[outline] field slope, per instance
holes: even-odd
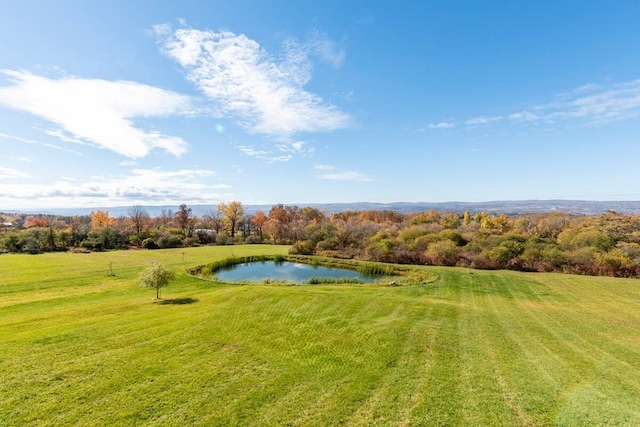
[[[89,254],[0,255],[0,426],[51,425],[385,425],[640,425],[640,281],[550,274],[469,271],[465,269],[431,268],[439,279],[427,285],[394,287],[362,285],[316,286],[225,285],[202,281],[182,273],[163,293],[165,305],[152,301],[155,291],[138,287],[137,274],[154,258],[179,271],[228,256],[286,253],[286,246],[207,247],[160,251],[130,251]]]

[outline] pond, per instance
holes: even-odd
[[[238,282],[242,281],[259,282],[266,279],[282,280],[294,283],[305,283],[310,279],[315,277],[332,278],[345,278],[358,279],[363,283],[370,283],[385,276],[374,276],[362,274],[358,271],[320,266],[291,262],[282,262],[266,261],[264,262],[258,262],[239,264],[234,266],[221,269],[216,274],[219,280],[227,282]]]

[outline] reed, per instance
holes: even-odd
[[[318,277],[313,277],[309,279],[304,283],[314,285],[331,284],[363,284],[363,281],[357,278],[347,277],[341,277],[337,278],[316,276]]]

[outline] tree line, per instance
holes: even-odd
[[[154,218],[141,206],[130,207],[128,215],[112,218],[107,211],[95,211],[85,216],[20,215],[3,214],[0,218],[0,252],[37,253],[62,250],[83,251],[134,248],[171,248],[213,244],[259,243],[290,244],[292,253],[400,263],[453,266],[487,269],[505,269],[635,277],[640,276],[640,216],[622,214],[611,211],[595,216],[574,215],[560,212],[512,215],[467,211],[463,213],[431,211],[408,214],[391,211],[347,211],[328,215],[317,208],[278,204],[268,210],[247,214],[241,202],[219,203],[218,207],[198,217],[183,203],[175,212],[166,209]]]

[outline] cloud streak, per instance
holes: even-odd
[[[12,168],[4,167],[0,166],[0,180],[11,179],[22,178],[26,178],[30,177],[30,175],[19,171]]]
[[[438,123],[432,123],[428,124],[428,128],[431,129],[447,129],[454,128],[455,124],[451,122],[440,122]]]
[[[209,170],[193,170],[185,169],[174,171],[168,171],[160,169],[133,169],[130,174],[104,177],[93,177],[82,182],[76,182],[63,178],[51,184],[5,184],[0,198],[0,204],[8,207],[13,206],[22,208],[33,207],[67,207],[71,205],[84,206],[108,206],[149,204],[211,203],[212,200],[222,200],[220,191],[230,189],[228,185],[211,184],[205,182],[216,174]],[[0,168],[0,178],[5,174],[23,175],[15,177],[29,177],[16,171]]]
[[[587,124],[603,124],[619,120],[629,119],[640,116],[640,79],[627,82],[607,85],[587,84],[566,93],[558,94],[549,102],[537,105],[527,110],[523,110],[504,115],[490,116],[480,115],[466,120],[461,123],[468,128],[493,125],[498,123],[519,125],[526,124],[549,124],[572,121]],[[447,129],[457,127],[455,121],[443,121],[438,123],[432,123],[426,126],[430,129]]]
[[[467,120],[465,121],[465,125],[469,126],[482,125],[495,122],[498,122],[502,120],[502,117],[498,116],[479,116]]]
[[[17,141],[27,144],[37,144],[38,142],[34,140],[15,136],[3,133],[0,133],[0,137]]]
[[[335,66],[340,66],[345,56],[325,38],[319,37],[310,45],[301,44],[291,39],[284,40],[282,56],[270,54],[256,41],[243,34],[237,34],[227,31],[207,31],[185,28],[174,30],[166,24],[154,27],[162,52],[185,69],[187,80],[194,84],[209,100],[215,116],[232,118],[250,133],[266,135],[281,140],[286,140],[297,133],[330,131],[347,127],[351,120],[349,116],[319,96],[308,91],[304,87],[311,79],[312,64],[308,56],[313,52]]]
[[[593,84],[586,85],[576,89],[571,92],[557,96],[554,102],[536,107],[535,110],[546,113],[546,119],[578,119],[593,123],[600,123],[640,116],[640,79],[628,82],[605,86]]]
[[[336,171],[336,168],[330,165],[319,165],[314,165],[314,169],[319,171],[323,171],[324,173],[318,176],[318,179],[326,180],[339,181],[366,182],[372,181],[372,178],[366,175],[359,172],[351,171]]]
[[[286,162],[292,160],[293,156],[290,154],[283,155],[279,155],[275,154],[271,151],[256,149],[252,147],[242,145],[238,145],[236,148],[244,154],[251,157],[266,161],[267,163]]]
[[[56,79],[40,76],[24,71],[3,70],[2,73],[9,77],[10,86],[0,87],[0,105],[35,115],[57,125],[58,129],[48,129],[46,133],[65,142],[84,143],[110,150],[130,158],[140,158],[146,156],[152,149],[162,149],[175,156],[183,154],[187,148],[187,144],[182,138],[166,135],[154,130],[143,130],[133,122],[137,118],[164,117],[188,112],[190,108],[190,98],[177,93],[130,81],[110,81],[99,79],[86,79],[66,76]]]

